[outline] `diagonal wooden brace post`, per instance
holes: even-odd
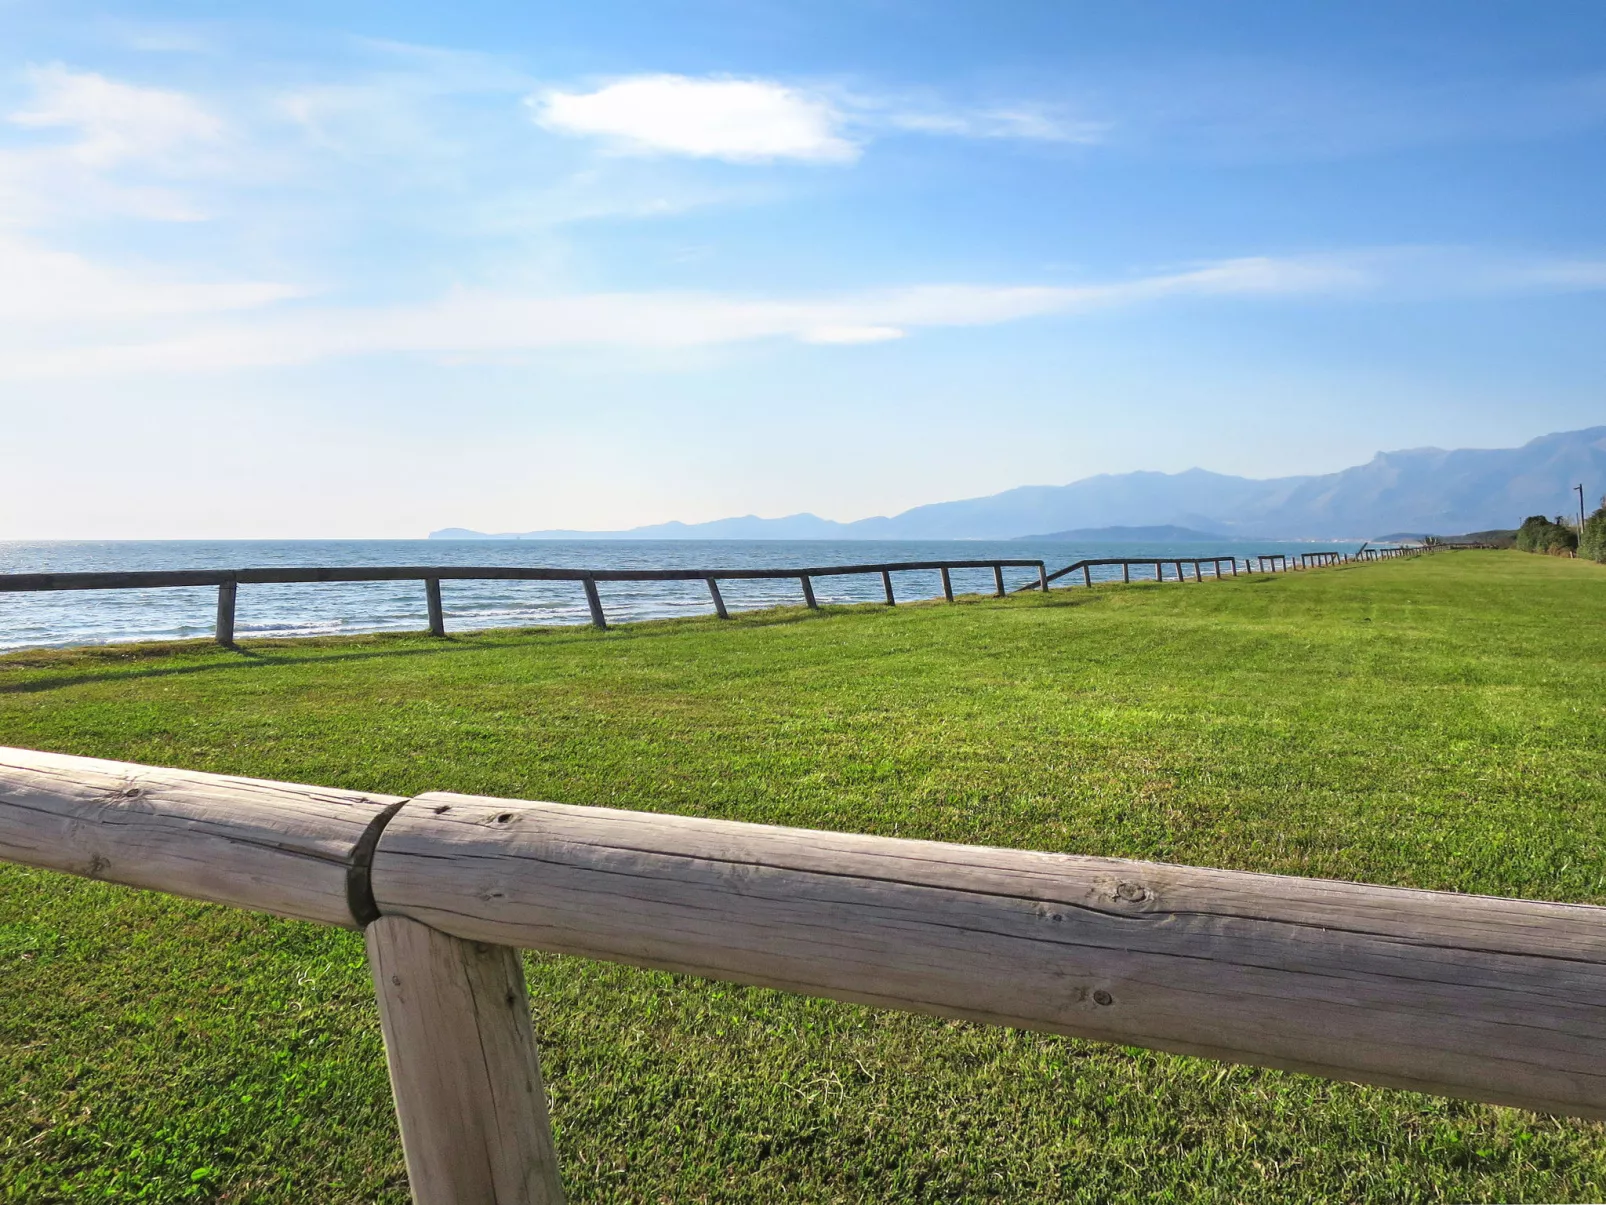
[[[381,916],[364,930],[370,968],[376,988],[387,1058],[413,1201],[418,1205],[560,1205],[564,1200],[519,951],[508,947],[463,940],[402,916]]]
[[[716,579],[710,575],[706,581],[717,616],[721,620],[729,620],[729,614]]]
[[[583,579],[583,585],[589,609],[592,625],[599,630],[606,630],[608,626],[606,620],[595,579],[589,576]]]

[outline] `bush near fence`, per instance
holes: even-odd
[[[1602,504],[1584,523],[1578,542],[1577,551],[1579,556],[1599,562],[1606,563],[1606,504]]]
[[[1553,522],[1541,515],[1527,517],[1518,529],[1515,546],[1518,550],[1553,555],[1563,555],[1578,548],[1578,534],[1558,520]]]

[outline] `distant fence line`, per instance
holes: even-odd
[[[1049,590],[1053,582],[1080,570],[1086,587],[1093,586],[1092,568],[1121,565],[1123,582],[1131,582],[1133,566],[1153,567],[1155,581],[1166,582],[1165,565],[1175,566],[1176,581],[1185,580],[1183,565],[1192,566],[1194,581],[1204,581],[1202,566],[1211,565],[1214,578],[1239,574],[1237,556],[1163,557],[1083,559],[1050,574],[1041,559],[1004,558],[918,561],[784,568],[648,569],[584,569],[551,567],[461,566],[311,567],[0,574],[0,593],[169,588],[214,586],[218,589],[214,638],[226,647],[234,644],[238,587],[243,584],[285,584],[420,581],[424,583],[429,635],[443,637],[446,633],[441,581],[513,580],[577,582],[583,587],[592,625],[604,631],[608,626],[598,582],[704,582],[718,618],[730,618],[719,581],[797,580],[805,606],[818,609],[811,579],[880,574],[887,606],[896,605],[893,572],[937,571],[944,599],[954,602],[952,570],[992,569],[995,597],[1006,595],[1004,569],[1035,569],[1037,578],[1016,591]],[[1259,572],[1276,572],[1413,554],[1421,549],[1403,547],[1366,549],[1355,555],[1329,551],[1300,554],[1297,564],[1281,553],[1256,555]],[[1244,558],[1244,573],[1254,572],[1249,556]]]
[[[1030,583],[1019,588],[1019,592],[1046,589],[1055,581],[1080,570],[1085,587],[1093,587],[1092,568],[1121,566],[1123,583],[1132,582],[1132,567],[1152,567],[1155,581],[1166,582],[1165,566],[1175,566],[1176,581],[1187,580],[1182,566],[1191,566],[1195,582],[1204,580],[1202,566],[1212,565],[1212,577],[1226,577],[1221,565],[1227,565],[1231,576],[1239,576],[1236,556],[1166,557],[1148,557],[1128,558],[1091,558],[1077,561],[1047,575],[1043,583]],[[1274,573],[1413,555],[1424,550],[1413,545],[1377,549],[1363,548],[1353,555],[1329,550],[1301,553],[1294,562],[1284,553],[1258,554],[1243,557],[1244,572]]]

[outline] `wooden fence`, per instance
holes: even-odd
[[[797,580],[804,604],[817,609],[813,578],[879,574],[887,606],[896,605],[892,573],[936,570],[944,599],[954,601],[952,570],[991,569],[996,597],[1005,595],[1005,568],[1035,569],[1037,578],[1016,591],[1048,590],[1052,583],[1080,570],[1085,587],[1093,586],[1092,568],[1120,565],[1123,583],[1132,581],[1132,567],[1152,567],[1155,581],[1166,582],[1165,565],[1175,566],[1175,581],[1186,580],[1183,566],[1192,566],[1193,580],[1204,581],[1202,566],[1210,565],[1215,579],[1240,573],[1236,556],[1166,557],[1083,559],[1050,574],[1044,561],[1033,559],[988,559],[903,562],[785,568],[649,569],[588,569],[544,567],[462,566],[312,567],[0,574],[0,593],[171,588],[215,586],[217,590],[215,637],[219,644],[233,646],[240,584],[343,583],[409,580],[423,582],[430,635],[443,638],[446,631],[441,582],[455,580],[575,581],[583,587],[593,627],[609,627],[597,583],[686,581],[705,583],[718,618],[730,618],[719,584],[723,580]],[[1365,549],[1353,556],[1327,551],[1301,554],[1296,566],[1282,553],[1256,556],[1260,573],[1414,554],[1419,548]],[[1250,558],[1244,557],[1244,572],[1253,572]]]
[[[563,1200],[518,949],[551,951],[894,1009],[1133,1045],[1590,1118],[1606,1118],[1606,908],[1453,894],[1148,863],[805,830],[629,811],[437,793],[403,798],[0,748],[0,859],[364,932],[411,1187],[418,1205],[545,1203]]]
[[[219,644],[233,645],[238,589],[241,584],[277,584],[414,580],[424,582],[429,634],[439,637],[446,634],[441,582],[449,580],[575,581],[583,586],[593,626],[605,630],[608,625],[598,587],[598,582],[704,581],[719,619],[730,618],[718,583],[723,580],[797,580],[806,606],[817,608],[812,578],[880,574],[887,605],[895,605],[893,572],[938,571],[944,598],[953,602],[952,569],[992,569],[996,595],[1005,594],[1005,568],[1035,569],[1039,583],[1046,585],[1046,563],[1033,559],[984,559],[885,563],[788,568],[656,569],[579,569],[550,567],[444,566],[252,568],[233,570],[201,570],[0,574],[0,593],[82,590],[110,590],[217,586],[215,638]]]
[[[1168,556],[1163,558],[1148,557],[1138,558],[1092,558],[1077,561],[1048,575],[1038,583],[1030,583],[1020,588],[1021,592],[1049,588],[1051,583],[1078,571],[1082,574],[1085,587],[1093,586],[1091,570],[1098,567],[1121,566],[1123,583],[1132,581],[1131,571],[1134,566],[1153,567],[1154,581],[1165,582],[1164,565],[1175,565],[1176,581],[1185,580],[1183,565],[1191,565],[1195,581],[1203,581],[1202,565],[1212,565],[1214,577],[1223,577],[1222,565],[1228,565],[1232,576],[1238,576],[1237,558],[1233,556],[1177,557]]]
[[[1079,571],[1087,588],[1094,585],[1092,570],[1100,567],[1121,566],[1123,583],[1131,583],[1133,567],[1152,568],[1154,581],[1167,582],[1165,566],[1174,566],[1176,582],[1188,580],[1183,567],[1191,565],[1193,581],[1204,581],[1202,566],[1212,565],[1212,576],[1218,578],[1226,576],[1221,566],[1226,565],[1231,576],[1239,576],[1238,559],[1234,556],[1169,557],[1147,557],[1125,558],[1092,558],[1077,561],[1049,574],[1039,583],[1029,583],[1019,588],[1018,593],[1049,588],[1050,584]],[[1260,554],[1243,557],[1244,572],[1272,573],[1342,564],[1362,559],[1370,560],[1417,553],[1423,549],[1403,547],[1371,550],[1374,555],[1345,554],[1335,551],[1323,551],[1299,554],[1295,561],[1285,553]]]

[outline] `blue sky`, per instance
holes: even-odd
[[[1506,445],[1606,420],[1606,11],[1601,3],[1163,4],[690,3],[96,4],[0,1],[0,405],[8,488],[0,494],[0,538],[413,536],[446,524],[510,531],[813,511],[839,520],[1101,472],[1202,467],[1259,477],[1338,469],[1389,447]]]

